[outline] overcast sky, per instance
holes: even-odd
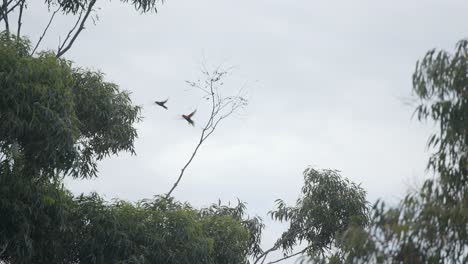
[[[133,103],[143,106],[143,121],[137,125],[139,134],[136,144],[136,157],[124,154],[104,160],[99,166],[99,179],[68,181],[68,186],[76,193],[96,191],[109,199],[116,197],[133,201],[164,193],[169,190],[196,143],[201,128],[188,126],[179,116],[198,107],[195,122],[206,121],[206,103],[199,92],[188,87],[184,81],[200,78],[200,63],[205,60],[208,65],[236,66],[224,89],[234,91],[246,83],[249,105],[242,113],[225,121],[202,148],[174,193],[175,197],[199,207],[221,200],[234,202],[237,197],[248,203],[249,214],[263,216],[269,227],[265,233],[265,247],[270,246],[281,231],[281,226],[272,224],[265,214],[273,208],[275,199],[282,198],[292,204],[298,196],[303,182],[302,172],[309,165],[340,170],[343,176],[362,185],[368,193],[368,200],[374,202],[378,197],[395,202],[413,185],[422,182],[427,157],[425,144],[433,126],[420,124],[410,116],[415,108],[404,104],[411,96],[411,76],[416,62],[431,47],[452,50],[456,42],[467,35],[468,2],[460,0],[420,1],[356,1],[198,0],[169,0],[154,14],[140,15],[131,6],[115,1],[99,1],[99,20],[94,27],[90,22],[66,57],[74,61],[76,66],[92,68],[106,73],[106,79],[132,92]],[[34,43],[49,20],[41,1],[35,1],[26,12],[25,31]],[[66,18],[59,18],[42,45],[43,49],[56,48],[60,34],[63,39],[72,21]],[[156,107],[150,102],[168,98],[169,111]]]

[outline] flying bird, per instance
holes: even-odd
[[[167,111],[168,108],[164,105],[167,103],[168,99],[164,100],[166,101],[155,101],[154,103],[166,109]]]
[[[194,121],[191,119],[192,117],[196,112],[196,110],[193,111],[193,112],[188,115],[182,115],[182,116],[190,125],[194,126]]]

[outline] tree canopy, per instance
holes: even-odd
[[[417,63],[413,79],[413,90],[419,101],[415,113],[420,121],[428,120],[437,124],[437,130],[428,140],[429,150],[433,153],[428,162],[428,171],[434,173],[434,178],[426,180],[419,190],[409,194],[396,206],[389,206],[383,201],[378,201],[371,211],[371,220],[369,228],[365,229],[356,228],[349,230],[342,244],[346,252],[341,260],[351,263],[359,262],[386,263],[468,263],[468,188],[468,40],[461,40],[456,46],[455,52],[451,54],[446,51],[431,50]]]
[[[5,34],[0,34],[0,87],[2,96],[0,100],[0,151],[5,155],[1,158],[12,162],[12,166],[18,166],[32,177],[55,177],[59,175],[70,175],[83,178],[96,176],[96,161],[121,151],[134,152],[133,143],[137,135],[133,124],[139,120],[139,107],[132,105],[128,92],[120,90],[116,84],[105,82],[103,73],[73,67],[71,62],[55,57],[52,53],[44,52],[35,57],[28,55],[31,48],[28,41],[18,41]]]
[[[29,51],[33,56],[46,35],[55,18],[57,13],[77,18],[74,25],[69,30],[63,39],[59,44],[57,49],[54,53],[56,57],[60,57],[70,50],[81,33],[85,28],[86,22],[91,18],[94,22],[98,16],[96,11],[100,8],[96,6],[97,0],[45,0],[43,5],[46,5],[50,15],[49,20],[40,37],[35,43],[34,48]],[[28,8],[29,0],[4,0],[0,2],[0,20],[4,25],[4,33],[7,35],[16,35],[18,39],[22,37],[23,17],[24,10]],[[164,0],[120,0],[120,2],[127,3],[131,5],[138,11],[142,13],[157,12],[157,8],[158,4],[162,4]],[[17,30],[13,30],[12,14],[15,14],[14,18],[17,19],[15,25]]]

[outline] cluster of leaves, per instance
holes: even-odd
[[[172,263],[247,263],[250,250],[256,246],[252,244],[250,228],[256,220],[245,218],[244,205],[240,203],[235,207],[215,205],[198,211],[187,204],[183,204],[163,197],[147,200],[134,204],[118,200],[108,203],[96,194],[75,197],[61,186],[60,182],[40,181],[17,173],[8,161],[1,162],[0,184],[0,216],[0,262],[11,263]],[[257,231],[262,226],[256,226]]]
[[[413,79],[414,91],[421,103],[416,107],[416,113],[419,120],[431,120],[437,124],[438,131],[429,137],[428,146],[434,152],[428,161],[428,169],[435,174],[435,178],[427,180],[417,192],[407,194],[398,206],[389,207],[382,201],[377,201],[372,210],[370,227],[366,230],[356,228],[348,232],[343,246],[347,253],[343,260],[352,263],[388,263],[468,263],[468,257],[468,101],[468,40],[463,40],[458,43],[454,54],[432,50],[417,64]]]
[[[257,261],[264,261],[268,253],[281,248],[287,258],[297,244],[306,242],[306,249],[299,252],[309,255],[323,254],[334,246],[339,246],[340,237],[352,224],[362,228],[366,223],[366,204],[364,198],[365,193],[360,187],[340,177],[338,172],[330,170],[318,171],[309,168],[305,174],[306,183],[303,189],[303,194],[294,207],[287,207],[284,203],[279,201],[278,210],[271,213],[274,219],[290,222],[290,227],[270,250],[263,251],[260,246],[261,233],[264,226],[260,218],[249,218],[246,214],[245,204],[239,201],[236,206],[228,206],[218,203],[206,208],[198,210],[185,203],[178,202],[164,196],[157,196],[153,199],[141,201],[135,204],[119,200],[108,203],[96,194],[74,196],[62,186],[58,179],[39,179],[32,177],[17,169],[22,167],[19,160],[14,163],[4,160],[0,165],[0,216],[0,261],[7,263],[227,263],[237,264],[249,263],[249,257]]]
[[[118,86],[104,81],[101,73],[71,67],[71,62],[57,58],[51,53],[45,52],[36,57],[29,56],[30,47],[27,41],[18,41],[10,35],[4,33],[0,35],[0,91],[2,95],[0,102],[0,152],[12,154],[5,159],[15,159],[22,158],[28,161],[23,163],[24,169],[36,177],[43,176],[56,176],[60,174],[71,174],[75,177],[90,177],[96,175],[96,161],[106,156],[123,151],[134,152],[133,143],[137,135],[133,124],[139,120],[139,107],[131,105],[131,101],[127,92],[119,90]]]
[[[420,100],[420,104],[416,109],[419,120],[431,119],[439,125],[438,131],[429,138],[428,147],[436,150],[429,160],[428,167],[438,174],[443,193],[460,198],[468,191],[468,40],[463,40],[458,43],[454,54],[443,51],[430,50],[417,66],[413,78],[414,91]]]
[[[96,0],[46,0],[45,2],[48,6],[50,8],[54,6],[60,6],[62,11],[66,14],[77,14],[84,9],[85,9],[92,3],[93,5]],[[143,12],[157,11],[156,7],[158,3],[163,2],[163,0],[119,0],[122,2],[126,3],[130,2],[134,6],[136,10]]]
[[[295,255],[304,254],[311,256],[324,256],[332,250],[339,246],[340,237],[352,226],[356,226],[360,228],[364,228],[368,221],[368,209],[365,197],[366,193],[361,187],[340,176],[339,172],[335,170],[318,170],[311,168],[307,168],[304,173],[304,178],[305,182],[302,189],[302,193],[295,206],[287,206],[283,200],[277,200],[277,210],[271,211],[270,214],[272,218],[279,221],[288,223],[289,227],[276,242],[273,247],[266,251],[258,257],[255,263],[259,262],[263,264],[268,253],[282,249],[285,259]],[[294,253],[292,252],[299,244],[306,245],[301,251]]]

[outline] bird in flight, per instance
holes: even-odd
[[[191,119],[192,117],[196,112],[196,110],[193,111],[193,112],[188,115],[182,115],[182,116],[190,125],[194,126],[194,121]]]
[[[155,101],[154,103],[166,109],[167,111],[168,108],[164,105],[167,103],[168,99],[164,100],[166,101]]]

